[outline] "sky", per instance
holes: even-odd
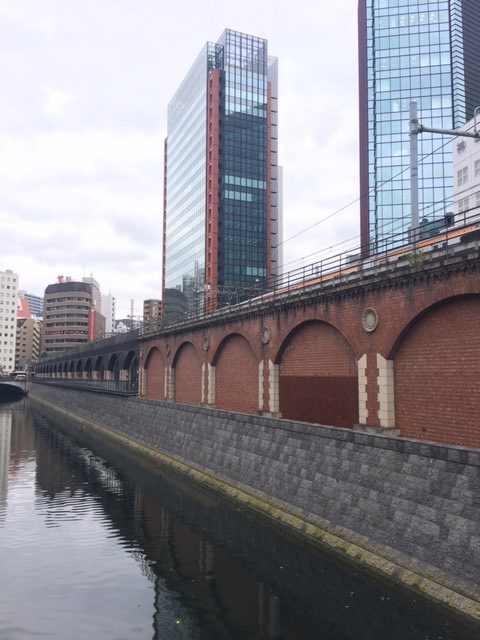
[[[269,53],[279,58],[279,162],[284,166],[284,271],[290,270],[344,249],[336,243],[352,239],[350,245],[358,244],[359,215],[356,203],[304,233],[300,233],[358,197],[357,0],[320,1],[248,0],[215,2],[206,0],[0,0],[0,268],[19,272],[21,288],[38,295],[61,274],[75,279],[94,274],[104,294],[110,292],[117,298],[117,319],[130,313],[130,299],[135,299],[135,313],[142,314],[143,299],[161,296],[163,152],[168,102],[206,41],[216,41],[226,27],[269,39]]]

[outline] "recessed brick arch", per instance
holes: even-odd
[[[177,350],[172,364],[173,368],[175,396],[175,402],[186,404],[197,405],[201,403],[201,363],[196,349],[191,342],[184,342]]]
[[[276,359],[280,367],[280,383],[279,387],[280,409],[281,417],[334,426],[351,427],[358,422],[358,377],[355,353],[345,338],[334,326],[325,322],[313,320],[302,323],[292,330],[283,342]]]
[[[105,367],[104,362],[102,356],[98,356],[95,362],[94,370],[96,373],[96,375],[99,380],[103,380],[104,378]]]
[[[400,335],[389,357],[394,361],[394,377],[395,421],[403,437],[449,443],[456,445],[480,447],[480,294],[446,299],[429,308],[413,319]]]
[[[146,380],[145,381],[145,393],[147,398],[154,400],[163,400],[165,393],[165,363],[161,352],[157,347],[153,347],[148,353],[146,358],[144,367]]]
[[[216,368],[215,378],[216,382],[215,406],[220,409],[248,413],[255,413],[258,408],[258,362],[250,343],[242,334],[234,333],[225,337],[220,344],[214,356],[213,363]]]
[[[88,358],[85,363],[84,371],[85,371],[87,379],[91,379],[92,377],[92,362],[91,358]]]

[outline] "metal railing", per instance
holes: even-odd
[[[33,380],[34,383],[45,384],[61,387],[115,395],[130,396],[138,394],[138,380],[129,381],[111,380],[93,380],[69,378],[56,378],[52,377],[36,376]]]
[[[454,215],[450,214],[441,220],[422,221],[416,231],[409,230],[384,238],[369,246],[359,245],[310,264],[289,271],[272,279],[269,287],[254,286],[249,288],[238,288],[236,292],[231,294],[231,302],[213,311],[207,310],[207,291],[203,291],[204,299],[196,302],[181,314],[156,319],[147,323],[139,322],[129,331],[116,335],[115,340],[119,345],[123,342],[155,335],[163,331],[190,324],[200,320],[229,316],[274,304],[282,300],[311,293],[315,291],[332,290],[387,274],[405,267],[423,269],[432,258],[448,257],[455,247],[465,248],[468,244],[476,246],[477,253],[480,235],[480,208],[476,207]],[[101,340],[86,347],[97,349],[108,343]],[[51,361],[59,358],[62,354],[56,354]],[[112,335],[105,340],[112,341]],[[74,352],[68,352],[70,358]],[[45,358],[44,363],[50,362]]]
[[[184,314],[173,317],[160,318],[151,322],[142,324],[133,331],[140,337],[145,337],[179,325],[187,324],[193,321],[224,316],[238,313],[246,309],[262,307],[276,302],[281,299],[302,295],[313,290],[319,291],[343,287],[349,282],[358,282],[386,272],[391,273],[392,268],[412,267],[422,268],[430,258],[449,255],[455,246],[466,247],[465,240],[472,241],[477,247],[480,236],[480,208],[476,207],[460,214],[449,214],[445,220],[423,221],[415,231],[408,230],[380,240],[373,246],[360,245],[310,264],[291,270],[272,279],[269,288],[252,287],[245,289],[239,289],[233,298],[232,303],[210,312],[197,302],[194,308],[187,309]]]

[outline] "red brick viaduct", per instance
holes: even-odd
[[[409,262],[386,264],[366,275],[363,267],[347,270],[346,274],[314,287],[298,288],[281,295],[166,328],[140,337],[139,392],[147,398],[254,414],[264,414],[319,424],[363,429],[415,439],[480,448],[480,262],[478,240],[473,248],[458,246],[453,255],[443,252]],[[93,368],[93,356],[88,352],[62,355],[38,365],[37,376],[127,380],[137,372],[135,352],[99,355]]]
[[[480,448],[480,285],[478,261],[429,270],[411,270],[370,284],[347,286],[332,292],[316,292],[283,300],[235,315],[205,320],[143,339],[141,345],[140,393],[151,399],[206,406],[238,412],[267,414],[316,423],[351,428],[357,425],[411,438]]]

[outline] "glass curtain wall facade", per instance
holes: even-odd
[[[474,0],[359,0],[360,157],[361,195],[361,232],[364,249],[381,249],[385,238],[405,231],[406,237],[410,226],[410,208],[409,103],[417,100],[419,122],[427,126],[452,129],[459,127],[472,117],[473,110],[480,102],[479,64],[480,54],[478,35],[480,28],[480,12],[474,10]],[[423,134],[419,137],[419,196],[420,224],[442,222],[446,213],[452,210],[453,186],[453,170],[449,139],[439,135]]]
[[[208,44],[201,52],[169,104],[167,121],[168,133],[165,164],[166,180],[166,218],[164,226],[164,261],[163,288],[180,288],[191,301],[203,287],[205,266],[205,231],[206,169],[205,136],[207,119],[206,102],[207,86],[206,82]]]
[[[267,40],[226,29],[217,43],[207,43],[169,104],[165,165],[163,290],[178,288],[186,295],[188,306],[214,308],[219,304],[235,302],[265,289],[271,276],[278,273],[281,254],[278,244],[281,231],[281,190],[277,165],[277,59],[269,58]]]
[[[223,284],[227,299],[231,292],[250,295],[255,289],[263,290],[267,282],[267,181],[267,146],[268,64],[267,41],[253,36],[226,30],[220,40],[225,52],[224,65],[224,84],[225,102],[220,150],[222,161],[222,174],[220,179],[219,216],[219,281]]]

